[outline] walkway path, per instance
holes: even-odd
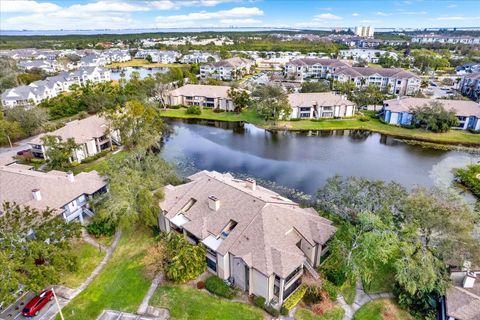
[[[342,295],[339,296],[338,300],[341,306],[345,310],[345,314],[343,320],[349,320],[353,319],[355,312],[362,306],[370,301],[385,298],[392,298],[393,294],[389,292],[379,293],[375,293],[369,294],[364,291],[362,282],[357,280],[356,289],[356,294],[354,302],[351,305],[347,304]]]
[[[152,281],[152,282],[144,298],[137,311],[138,314],[145,314],[147,311],[148,305],[151,298],[160,283],[163,283],[164,279],[164,275],[162,271],[155,276],[155,277]]]
[[[59,302],[61,308],[68,304],[71,300],[81,293],[93,280],[101,271],[103,269],[115,250],[121,237],[121,231],[117,231],[113,242],[110,247],[106,248],[103,245],[103,249],[106,251],[106,255],[89,276],[78,288],[72,289],[61,286],[56,287],[55,290],[58,296],[62,298]],[[57,308],[52,308],[48,311],[52,312],[42,318],[42,320],[51,320],[55,318],[58,313]],[[91,237],[82,235],[83,240],[97,247],[100,245]]]

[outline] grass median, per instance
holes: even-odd
[[[62,310],[66,320],[84,320],[95,319],[101,314],[104,309],[109,309],[127,312],[135,312],[143,299],[150,285],[151,280],[146,278],[143,273],[143,267],[141,262],[146,250],[153,242],[153,238],[150,231],[141,229],[143,230],[132,230],[124,232],[116,249],[104,268],[90,284],[87,288],[65,306]],[[58,315],[56,319],[61,319]]]

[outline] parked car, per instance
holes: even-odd
[[[37,315],[40,311],[47,303],[53,299],[53,290],[44,290],[38,295],[31,299],[26,305],[22,311],[22,315],[26,317],[32,317]]]
[[[17,152],[17,155],[21,156],[29,153],[30,151],[30,149],[24,149],[26,150],[22,150]]]

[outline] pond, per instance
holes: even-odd
[[[112,70],[111,75],[111,79],[114,80],[119,80],[121,77],[121,73],[122,69],[125,74],[125,78],[127,81],[130,79],[132,72],[137,71],[140,75],[140,79],[143,79],[150,75],[154,76],[157,73],[167,73],[170,69],[166,67],[153,68],[133,67],[125,67],[120,70]]]
[[[430,149],[404,143],[394,138],[380,134],[356,130],[318,131],[306,133],[298,132],[270,132],[250,124],[184,120],[169,120],[172,132],[164,137],[161,154],[166,160],[175,164],[182,175],[188,175],[200,170],[215,170],[221,172],[230,172],[241,177],[251,176],[257,179],[303,192],[312,195],[328,178],[337,174],[344,176],[358,176],[388,181],[393,180],[409,188],[417,184],[426,186],[450,184],[453,178],[451,169],[457,165],[461,166],[478,161],[480,157],[461,152]]]

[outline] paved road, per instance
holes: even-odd
[[[0,320],[8,320],[27,319],[20,314],[25,304],[32,299],[36,294],[32,292],[28,292],[21,297],[13,304],[7,309],[0,314]],[[58,313],[58,309],[56,305],[54,299],[45,305],[37,316],[28,319],[37,320],[49,320],[53,318]],[[66,304],[68,300],[60,297],[58,297],[59,303],[62,308]]]

